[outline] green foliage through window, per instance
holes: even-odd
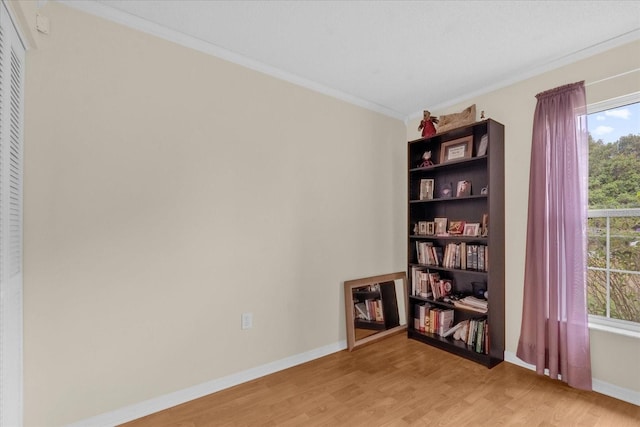
[[[589,209],[634,208],[640,207],[640,134],[621,137],[616,143],[605,143],[601,140],[596,141],[589,134]]]
[[[588,226],[588,303],[589,313],[597,315],[640,323],[640,211],[636,208],[640,208],[640,115],[634,113],[640,112],[640,103],[588,115],[589,133],[589,210],[608,210],[595,216],[590,215]],[[595,138],[591,135],[613,128],[601,125],[606,116],[631,120],[632,132],[611,142]],[[607,302],[610,307],[607,314]],[[628,128],[629,122],[624,123]]]

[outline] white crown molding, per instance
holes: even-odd
[[[57,2],[92,15],[141,31],[184,46],[228,61],[314,91],[384,115],[404,121],[405,124],[422,116],[422,109],[407,116],[377,104],[331,88],[249,58],[215,45],[135,16],[90,0],[56,0]],[[640,28],[549,62],[521,73],[499,82],[431,107],[432,111],[440,110],[525,80],[530,78],[575,62],[627,43],[640,39]]]
[[[405,120],[405,116],[398,112],[368,101],[287,72],[199,39],[165,27],[135,16],[90,0],[56,0],[57,2],[78,10],[178,44],[219,58],[276,78],[340,100],[399,120]]]
[[[620,387],[595,378],[592,378],[592,387],[593,391],[639,406],[640,406],[640,392]],[[505,361],[525,368],[531,370],[536,371],[535,366],[527,363],[518,358],[514,353],[505,351],[504,356]],[[548,370],[545,370],[545,375],[548,375]]]
[[[483,89],[465,94],[465,95],[434,106],[429,107],[431,111],[438,111],[474,98],[503,88],[561,67],[595,55],[617,47],[640,39],[640,28],[632,31],[565,56],[511,77],[498,83],[484,87]],[[414,120],[422,117],[424,111],[420,110],[408,116],[407,120]],[[589,82],[585,83],[588,87]],[[591,84],[598,83],[593,81]]]
[[[172,407],[267,375],[304,363],[347,349],[346,339],[339,342],[321,347],[260,366],[221,378],[161,396],[86,419],[75,422],[66,427],[109,427],[122,424]]]

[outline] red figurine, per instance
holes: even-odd
[[[438,120],[437,117],[431,117],[431,114],[428,110],[424,110],[423,115],[423,119],[420,123],[418,130],[422,132],[422,136],[423,138],[432,136],[436,134],[436,129],[434,124],[438,124]]]

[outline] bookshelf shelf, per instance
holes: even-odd
[[[451,353],[473,361],[491,368],[503,361],[503,358],[495,358],[489,355],[475,352],[471,348],[461,341],[448,338],[444,338],[436,334],[419,332],[415,330],[409,330],[408,337],[424,343],[441,349]]]
[[[357,328],[373,330],[382,330],[386,329],[385,327],[385,323],[382,321],[369,321],[357,319],[356,321],[355,319],[355,327]]]
[[[459,167],[464,167],[469,165],[469,164],[485,162],[487,161],[488,157],[487,155],[484,156],[474,157],[466,159],[450,161],[445,164],[436,164],[431,166],[423,167],[418,167],[410,169],[409,170],[410,173],[417,172],[427,172],[437,170],[441,168],[453,169]],[[430,139],[436,138],[435,136]]]
[[[419,296],[410,296],[410,299],[420,302],[424,302],[440,308],[447,309],[459,310],[474,316],[482,317],[486,315],[486,313],[482,313],[477,311],[459,307],[457,307],[452,303],[439,300],[435,300],[430,298],[424,298]]]
[[[504,125],[489,119],[433,136],[408,142],[408,230],[407,234],[408,272],[408,337],[474,361],[491,368],[504,359],[504,278]],[[442,145],[460,138],[471,138],[472,150],[463,158],[419,168],[424,152],[431,151],[431,159],[440,159]],[[480,300],[485,306],[479,311],[444,301],[442,297],[450,294],[458,298],[472,295]],[[444,337],[445,329],[460,324],[475,328],[462,339],[454,339],[452,335]],[[465,227],[465,234],[447,234],[437,230],[444,217],[447,222],[447,231],[454,224]],[[487,153],[477,154],[483,139]],[[487,291],[488,301],[483,299],[483,290]],[[480,224],[479,233],[472,232]],[[483,233],[486,224],[487,233]]]
[[[415,239],[442,240],[445,241],[457,241],[474,242],[485,243],[489,240],[485,237],[481,237],[475,236],[477,237],[461,236],[445,236],[427,235],[411,234],[408,238]]]
[[[414,295],[413,294],[410,298],[410,299],[418,301],[427,302],[444,308],[448,308],[453,309],[455,308],[453,304],[447,302],[435,300],[430,298],[426,298]]]
[[[441,202],[450,203],[458,203],[466,200],[481,199],[486,199],[489,195],[473,195],[471,196],[451,198],[438,198],[426,200],[410,200],[410,204],[417,203],[437,203]]]
[[[488,275],[488,271],[483,271],[468,269],[462,269],[448,268],[440,266],[425,264],[419,264],[414,264],[410,266],[423,268],[431,270],[455,273],[472,274],[485,276]]]

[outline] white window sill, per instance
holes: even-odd
[[[597,330],[629,337],[640,339],[640,325],[636,323],[618,320],[609,319],[598,316],[589,315],[589,321],[588,325],[589,329]]]

